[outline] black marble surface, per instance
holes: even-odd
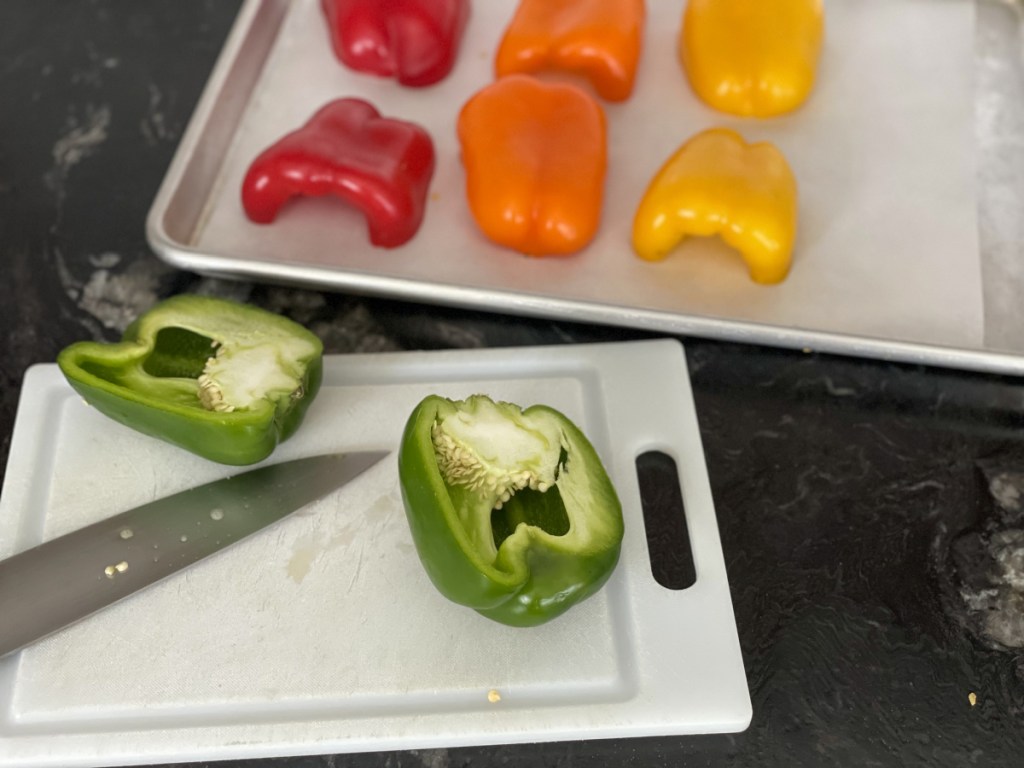
[[[728,736],[635,739],[224,762],[237,768],[368,766],[792,766],[797,765],[1012,766],[1024,764],[1024,470],[1021,423],[1024,387],[1013,379],[685,339],[755,715],[748,732]],[[5,0],[0,6],[0,314],[0,464],[6,461],[23,373],[32,363],[53,361],[59,348],[82,338],[113,340],[137,313],[174,292],[202,292],[244,299],[288,314],[319,333],[329,353],[627,340],[646,336],[636,331],[518,318],[351,296],[216,280],[174,270],[155,258],[144,241],[143,220],[238,7],[227,0]]]

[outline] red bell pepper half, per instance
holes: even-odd
[[[357,71],[397,78],[400,84],[414,87],[431,85],[443,79],[453,67],[461,38],[469,16],[470,0],[322,0],[322,8],[327,20],[334,53],[346,66]]]
[[[251,165],[242,184],[242,203],[247,216],[256,223],[271,223],[289,198],[300,196],[319,196],[333,194],[359,208],[366,217],[371,243],[383,247],[396,247],[410,240],[418,230],[424,215],[428,190],[435,166],[435,152],[430,135],[417,124],[384,117],[369,103],[361,99],[345,98],[330,102],[319,110],[303,127],[285,136],[260,154]]]

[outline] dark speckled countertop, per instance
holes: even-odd
[[[247,761],[221,764],[228,768],[375,766],[792,766],[796,765],[1011,766],[1024,765],[1024,444],[1020,427],[1024,387],[1014,379],[685,339],[754,710],[749,731],[729,736],[620,740]],[[158,299],[180,292],[201,292],[243,299],[287,314],[317,331],[330,353],[568,343],[643,338],[643,333],[204,278],[170,268],[151,254],[144,237],[143,220],[236,12],[237,3],[226,0],[79,0],[6,0],[0,11],[0,312],[3,326],[0,378],[0,460],[6,461],[23,373],[34,362],[52,362],[60,348],[81,338],[114,340],[133,317]]]

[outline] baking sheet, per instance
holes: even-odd
[[[0,662],[0,766],[93,766],[585,738],[735,731],[748,726],[751,708],[682,349],[673,341],[643,343],[333,357],[327,360],[324,386],[297,435],[278,449],[271,461],[338,450],[395,449],[407,416],[422,396],[435,392],[458,398],[479,391],[524,404],[546,402],[573,417],[592,438],[622,496],[627,531],[620,563],[607,588],[560,619],[527,632],[498,625],[441,598],[423,573],[404,519],[394,461],[385,460],[337,493],[213,557]],[[0,558],[108,515],[234,471],[133,432],[101,416],[75,396],[53,364],[30,368],[25,380],[0,507]],[[683,592],[664,589],[651,576],[634,464],[636,455],[653,448],[667,451],[678,464],[698,581]]]
[[[1024,102],[1020,95],[1024,92],[1024,4],[1018,0],[987,0],[979,3],[976,30],[977,64],[975,70],[976,109],[975,118],[979,149],[979,219],[985,310],[985,345],[994,349],[1024,350],[1024,303],[1019,299],[1024,293],[1024,200]]]
[[[736,120],[710,111],[691,94],[674,52],[681,8],[677,3],[649,3],[644,51],[634,97],[622,105],[609,105],[610,161],[604,220],[596,241],[583,253],[564,259],[528,259],[488,244],[476,230],[466,208],[454,124],[460,104],[490,80],[492,53],[515,4],[477,1],[455,71],[438,86],[417,90],[345,69],[333,59],[317,2],[303,0],[281,8],[272,0],[250,0],[152,210],[148,228],[153,246],[170,262],[196,270],[515,312],[972,367],[1023,367],[1002,332],[997,349],[986,341],[987,325],[1001,322],[986,311],[979,248],[975,103],[976,51],[975,3],[965,0],[832,0],[826,3],[827,39],[817,89],[803,110],[775,120]],[[421,122],[435,137],[439,162],[424,226],[414,240],[393,252],[370,247],[359,213],[332,199],[293,204],[270,228],[246,221],[238,197],[239,185],[251,158],[330,99],[348,95],[366,97],[387,114]],[[735,127],[751,140],[772,140],[787,154],[801,185],[801,224],[793,273],[780,287],[751,284],[738,257],[716,241],[689,241],[662,263],[637,260],[628,245],[632,213],[652,174],[685,138],[714,124]]]

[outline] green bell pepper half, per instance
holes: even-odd
[[[410,415],[404,430],[398,458],[400,486],[410,528],[420,560],[435,587],[450,600],[472,608],[491,620],[514,626],[534,626],[547,622],[600,590],[618,563],[624,529],[620,501],[597,453],[582,431],[560,412],[540,404],[525,409],[478,394],[460,402],[433,395],[422,400]]]
[[[90,404],[105,415],[137,431],[161,439],[213,461],[233,465],[248,465],[262,460],[297,430],[318,391],[322,380],[322,343],[314,334],[293,321],[257,307],[210,297],[179,295],[159,303],[130,325],[119,343],[77,342],[60,351],[56,361],[71,386]]]

